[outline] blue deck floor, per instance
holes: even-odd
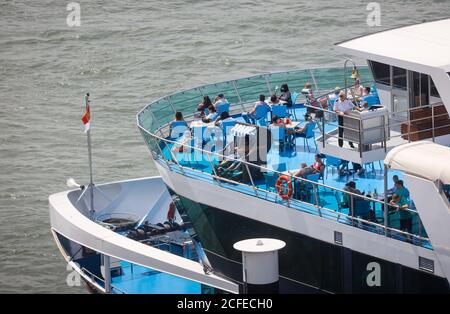
[[[133,265],[127,262],[121,262],[122,270],[122,276],[117,276],[112,278],[112,287],[115,288],[117,293],[124,292],[128,294],[202,294],[201,284],[196,282],[185,279],[168,274],[159,272],[154,270],[137,265]]]
[[[355,181],[357,188],[361,191],[366,193],[370,192],[373,193],[375,188],[379,194],[384,190],[384,182],[382,165],[382,161],[363,166],[367,169],[363,175],[357,175],[339,176],[336,170],[328,168],[324,179],[318,182],[334,188],[344,189],[346,183],[351,180]],[[297,138],[295,148],[280,152],[278,147],[274,147],[268,152],[267,161],[267,168],[281,171],[299,169],[302,161],[310,165],[314,162],[316,152],[313,138],[309,140],[310,152],[304,146],[304,142],[302,138]],[[319,215],[332,219],[338,220],[343,223],[352,223],[338,213],[348,214],[348,209],[340,209],[338,204],[339,202],[334,191],[323,187],[318,189],[320,205],[328,209],[335,211],[335,213],[319,212],[314,205],[302,203],[290,202],[289,206],[312,214]],[[204,157],[200,151],[194,151],[186,159],[186,154],[180,153],[174,153],[181,165],[203,172],[202,173],[196,172],[189,173],[184,169],[183,174],[199,180],[212,182],[218,184],[210,175],[212,171],[210,162]],[[255,191],[249,186],[226,183],[221,182],[222,186],[250,195],[255,195]],[[287,203],[274,193],[259,193],[258,197],[266,199],[273,202],[285,204]],[[258,188],[268,191],[274,191],[274,186],[267,186],[265,179],[257,179],[254,183]],[[381,204],[374,202],[375,215],[379,223],[383,223],[383,212]],[[389,216],[389,226],[392,228],[399,228],[399,216],[397,212]],[[402,172],[391,170],[388,175],[389,185],[392,186],[392,178],[395,174],[402,180]],[[419,234],[419,229],[418,216],[413,217],[413,233]],[[300,122],[305,112],[304,108],[296,109],[296,114]],[[170,153],[167,147],[163,147],[163,153],[167,159],[171,159]],[[174,166],[173,170],[183,172],[178,167]],[[240,117],[236,117],[239,122],[244,120]],[[319,136],[319,130],[316,130],[316,137]],[[378,233],[381,230],[370,230]],[[348,167],[352,168],[351,162]],[[428,243],[424,246],[429,247]]]

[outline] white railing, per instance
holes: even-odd
[[[201,91],[208,86],[213,86],[214,84],[209,84],[169,95],[161,98],[143,108],[137,115],[137,120],[138,126],[144,137],[148,142],[149,148],[155,160],[162,162],[170,171],[179,171],[185,175],[199,174],[206,175],[214,182],[226,188],[234,189],[237,186],[241,187],[240,192],[245,193],[251,192],[254,196],[265,199],[270,201],[281,202],[287,207],[308,212],[306,209],[312,206],[316,209],[316,214],[322,217],[333,217],[338,219],[344,217],[349,220],[352,225],[361,224],[368,225],[379,231],[385,235],[390,237],[398,235],[405,236],[408,240],[415,239],[418,244],[429,243],[429,239],[423,236],[410,233],[387,226],[386,215],[384,215],[385,224],[384,225],[355,216],[352,212],[354,208],[352,200],[359,199],[365,200],[379,206],[386,211],[391,207],[396,207],[383,201],[362,195],[361,195],[292,175],[288,175],[292,182],[301,182],[312,187],[313,199],[313,203],[295,199],[291,199],[286,201],[278,201],[279,195],[276,193],[266,189],[262,189],[256,185],[252,174],[250,170],[256,168],[260,172],[271,172],[277,175],[285,175],[287,174],[245,161],[241,161],[246,170],[250,180],[250,184],[245,183],[221,177],[215,173],[211,156],[221,160],[228,157],[216,152],[213,152],[189,145],[183,145],[190,150],[201,152],[202,156],[206,156],[213,173],[210,173],[199,170],[194,167],[182,165],[171,150],[171,146],[179,144],[177,142],[165,138],[164,131],[168,129],[168,123],[162,123],[157,126],[154,131],[148,130],[141,124],[141,119],[143,114],[149,111],[152,118],[156,118],[152,110],[152,105],[162,100],[166,100],[173,96],[178,96],[184,93],[195,90]],[[319,190],[322,189],[334,192],[347,195],[352,203],[350,207],[350,213],[346,214],[331,208],[328,208],[321,205]],[[243,99],[236,85],[239,80],[234,80],[215,84],[230,83],[235,91],[238,101],[231,105],[230,111],[237,110],[241,110],[252,103]],[[267,84],[267,77],[274,74],[256,75],[245,79],[257,78],[261,78],[265,80],[265,87],[271,92],[270,82]],[[169,112],[175,113],[176,109],[173,104],[169,102]],[[165,157],[162,146],[165,145],[170,156],[170,158]],[[194,118],[193,114],[185,116],[188,121]],[[417,212],[405,208],[405,210],[417,215]],[[193,106],[185,107],[196,110],[196,102]],[[419,232],[423,229],[419,218]],[[309,70],[311,74],[313,70]],[[272,198],[267,197],[271,195]]]

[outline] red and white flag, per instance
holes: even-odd
[[[84,133],[86,133],[90,128],[90,108],[89,104],[86,104],[86,111],[83,115],[82,117],[82,121],[85,126]]]

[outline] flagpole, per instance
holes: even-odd
[[[87,131],[87,135],[88,153],[89,166],[90,176],[90,181],[89,185],[90,189],[90,211],[92,215],[95,212],[94,207],[94,190],[93,192],[94,186],[93,178],[92,163],[92,152],[91,145],[90,126]],[[87,93],[85,97],[86,106],[86,110],[90,110],[90,106],[89,93]],[[90,120],[89,118],[89,122],[90,124]]]

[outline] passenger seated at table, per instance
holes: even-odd
[[[310,82],[306,82],[303,89],[302,89],[301,93],[311,102],[313,102],[315,99],[312,89],[312,84]]]
[[[223,122],[231,121],[235,121],[235,119],[231,117],[227,111],[224,111],[216,118],[215,123],[216,126],[222,126]]]
[[[350,90],[350,92],[353,97],[353,94],[355,98],[363,96],[364,90],[363,86],[361,86],[360,81],[359,79],[355,79],[355,83],[353,87]]]
[[[395,193],[394,193],[390,202],[390,204],[395,206],[397,211],[398,211],[400,220],[400,230],[405,231],[409,233],[412,233],[412,214],[407,210],[409,206],[408,207],[408,203],[405,198]]]
[[[301,92],[304,94],[310,107],[307,107],[307,113],[310,114],[314,114],[315,118],[319,118],[319,119],[323,117],[323,110],[319,110],[323,107],[319,101],[315,99],[315,97],[313,93],[312,86],[310,82],[307,82]],[[311,108],[314,107],[316,108]]]
[[[292,107],[293,103],[292,102],[292,97],[291,93],[287,84],[282,84],[280,88],[281,96],[280,94],[279,100],[283,102],[288,106],[286,107]]]
[[[345,185],[344,190],[345,191],[356,194],[361,195],[365,194],[359,190],[356,188],[356,184],[354,181],[350,181]],[[342,205],[343,207],[347,207],[349,208],[352,202],[351,201],[352,197],[353,199],[353,203],[357,197],[355,197],[346,193],[343,194]]]
[[[309,114],[307,113],[304,115],[305,123],[302,127],[296,127],[294,130],[295,135],[304,134],[306,134],[306,132],[310,124],[314,123],[313,122],[312,116]]]
[[[269,102],[269,105],[273,106],[276,105],[280,105],[282,104],[278,98],[276,94],[272,94],[274,95],[271,95]]]
[[[182,112],[179,111],[175,113],[174,121],[173,119],[170,123],[171,127],[173,123],[176,122],[180,122],[185,121],[183,116]]]
[[[333,93],[329,94],[329,99],[330,103],[329,105],[333,108],[334,108],[334,104],[337,99],[339,98],[340,88],[341,87],[336,86]]]
[[[205,113],[206,108],[208,111],[211,106],[213,106],[211,99],[206,95],[203,97],[203,101],[198,105],[197,110],[198,111],[200,112],[203,117]]]
[[[361,96],[370,96],[371,94],[371,88],[370,86],[366,86],[363,91],[363,95]]]
[[[170,122],[169,124],[171,137],[176,133],[178,133],[176,135],[183,133],[186,130],[184,129],[188,129],[187,123],[185,121],[181,111],[180,113],[179,111],[175,113],[175,119]]]
[[[321,158],[320,154],[316,154],[315,157],[315,161],[311,166],[307,166],[307,164],[303,162],[301,165],[300,169],[293,176],[305,178],[309,175],[318,173],[322,174],[325,168],[325,166]]]
[[[262,118],[256,116],[257,108],[263,106],[261,107],[265,107],[267,112],[269,112],[271,108],[270,107],[265,101],[265,95],[261,95],[263,94],[259,95],[259,101],[255,102],[253,109],[250,111],[242,114],[243,119],[248,123],[255,123],[257,118]]]
[[[203,122],[208,123],[214,121],[218,118],[218,114],[217,111],[213,105],[210,105],[208,108],[208,112],[209,112],[202,120]]]
[[[220,105],[224,104],[228,104],[228,100],[223,96],[225,95],[221,93],[219,94],[215,97],[214,107],[216,108],[216,111]]]

